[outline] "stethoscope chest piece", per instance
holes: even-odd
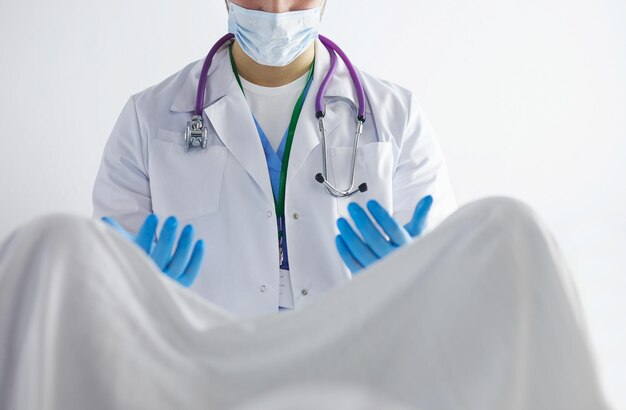
[[[187,122],[187,126],[185,134],[185,151],[189,151],[191,147],[192,148],[200,148],[204,149],[207,147],[208,135],[207,129],[203,125],[203,120],[201,115],[194,115],[191,121]]]

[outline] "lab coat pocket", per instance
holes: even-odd
[[[337,198],[337,212],[339,216],[349,217],[348,208],[348,203],[355,202],[366,208],[366,202],[374,198],[391,213],[393,209],[392,196],[393,158],[391,142],[373,142],[359,146],[355,169],[354,190],[362,183],[367,183],[368,189],[365,193],[357,193],[349,198]],[[350,185],[351,177],[352,147],[332,147],[330,151],[330,179],[337,189],[345,189]]]
[[[226,147],[215,145],[210,145],[205,149],[193,149],[188,152],[185,151],[183,133],[159,129],[157,136],[152,140],[149,150],[149,172],[152,200],[152,206],[155,213],[163,216],[174,215],[181,220],[186,220],[195,218],[218,211],[222,181],[228,153]]]

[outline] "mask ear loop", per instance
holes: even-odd
[[[327,2],[327,0],[323,0],[323,2],[321,6],[320,7],[320,22],[321,20],[321,19],[324,13],[326,4]]]

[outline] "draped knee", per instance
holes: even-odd
[[[98,222],[88,218],[66,214],[52,214],[37,218],[24,226],[23,229],[18,229],[18,231],[24,231],[39,238],[47,244],[58,244],[65,247],[75,247],[84,242],[85,236],[95,233],[95,226]]]
[[[530,206],[519,200],[508,197],[488,197],[470,203],[459,209],[458,213],[467,216],[474,218],[476,222],[485,222],[489,224],[489,227],[499,230],[505,230],[509,231],[513,228],[519,227],[536,226],[540,224],[538,216]]]
[[[46,275],[53,271],[58,272],[64,272],[53,267],[65,264],[68,258],[74,258],[78,255],[89,257],[97,243],[97,239],[102,233],[103,228],[99,222],[87,218],[61,214],[54,214],[37,218],[16,229],[5,241],[0,249],[0,266],[3,276],[12,272],[21,275],[27,274],[23,272],[15,272],[15,270],[28,270],[28,275],[32,280],[34,275]],[[40,269],[29,269],[35,267],[36,266]]]
[[[466,223],[462,226],[470,227],[478,246],[494,244],[499,247],[498,252],[506,252],[512,260],[531,256],[528,252],[535,254],[546,250],[551,251],[554,245],[553,237],[532,208],[520,200],[506,197],[490,197],[470,203],[459,210],[457,218],[462,219]]]
[[[560,251],[552,235],[533,210],[523,202],[512,198],[502,197],[491,197],[472,202],[464,206],[440,225],[440,229],[455,233],[451,244],[471,249],[471,261],[484,265],[481,270],[477,270],[476,274],[491,272],[490,280],[513,285],[515,294],[522,303],[526,303],[528,294],[540,283],[550,283],[551,287],[570,286]]]
[[[67,254],[75,254],[81,252],[87,254],[93,249],[93,239],[99,236],[101,227],[97,226],[99,222],[87,218],[64,214],[53,214],[38,218],[25,225],[17,230],[16,236],[29,245],[34,255],[48,254],[52,255]]]
[[[501,251],[509,254],[512,263],[518,263],[538,265],[553,267],[555,260],[560,260],[561,256],[553,236],[534,210],[524,202],[512,198],[502,197],[492,197],[477,202],[476,206],[484,215],[484,222],[483,229],[488,233],[498,238]],[[530,274],[538,272],[538,270],[527,270],[526,273]]]
[[[539,305],[559,302],[561,306],[573,313],[577,322],[581,323],[578,296],[568,266],[554,237],[547,227],[527,204],[511,198],[497,197],[477,201],[471,205],[473,215],[482,220],[480,225],[481,239],[487,242],[491,237],[492,256],[499,261],[498,275],[502,277],[501,280],[515,284],[515,293],[519,303],[533,305],[536,309]]]

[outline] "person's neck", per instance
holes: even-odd
[[[312,44],[299,56],[292,62],[286,66],[280,67],[267,66],[259,64],[253,60],[242,50],[236,40],[233,45],[233,56],[237,69],[239,75],[248,81],[260,86],[271,87],[276,87],[290,83],[301,77],[309,70],[314,58],[314,44]]]

